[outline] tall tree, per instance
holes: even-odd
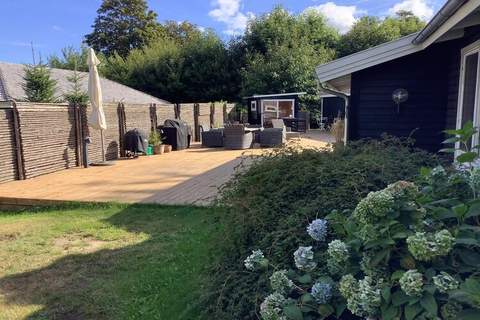
[[[181,102],[185,88],[182,82],[183,58],[183,54],[181,46],[173,40],[165,39],[160,39],[150,46],[143,49],[135,49],[125,58],[117,54],[108,59],[106,71],[106,76],[111,79],[166,100],[173,102]]]
[[[94,23],[92,33],[86,35],[85,42],[94,49],[101,52],[107,56],[110,56],[116,53],[125,58],[131,50],[137,48],[141,48],[149,44],[163,33],[161,25],[157,21],[157,15],[153,11],[149,10],[145,0],[104,0],[97,12],[98,15]]]
[[[32,102],[37,102],[50,103],[56,101],[55,93],[56,81],[51,78],[50,70],[46,66],[40,62],[40,63],[32,65],[26,65],[24,69],[25,75],[24,73],[23,80],[24,82],[22,86],[25,92],[25,96],[26,100]]]
[[[162,26],[164,30],[164,35],[168,38],[181,43],[186,43],[200,36],[202,32],[200,30],[197,26],[189,22],[185,21],[180,22],[172,21],[166,21]]]
[[[245,65],[242,71],[242,95],[248,95],[259,93],[279,93],[295,91],[304,91],[308,93],[306,100],[307,104],[312,104],[317,98],[317,85],[314,70],[317,65],[324,63],[334,58],[336,44],[339,38],[338,32],[327,25],[324,17],[316,11],[310,10],[299,15],[294,15],[281,7],[277,7],[271,12],[252,20],[243,38],[245,56]]]
[[[383,20],[376,17],[367,16],[363,17],[357,21],[349,32],[342,36],[338,48],[338,56],[344,56],[390,41],[394,40],[420,30],[425,26],[425,23],[408,11],[399,11],[396,16],[387,18]]]

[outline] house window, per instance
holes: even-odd
[[[474,126],[479,127],[480,125],[480,45],[480,41],[477,41],[462,50],[461,69],[461,75],[459,89],[459,97],[457,115],[457,129],[461,128],[466,123],[469,121],[473,122]],[[475,146],[479,143],[479,137],[477,133],[473,138]],[[469,142],[469,147],[472,147],[472,141]]]
[[[252,112],[256,112],[257,110],[257,105],[256,101],[251,101],[251,110]]]
[[[262,100],[262,124],[267,126],[271,124],[271,120],[274,119],[289,118],[293,118],[294,114],[295,100],[291,99],[283,99],[279,100]]]

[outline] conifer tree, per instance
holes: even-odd
[[[38,64],[26,65],[24,69],[25,73],[23,78],[24,82],[23,84],[23,88],[25,92],[25,96],[26,100],[32,102],[36,102],[51,103],[56,101],[55,93],[55,89],[57,82],[51,78],[50,70],[43,64],[40,61]]]

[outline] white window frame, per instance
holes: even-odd
[[[251,112],[257,112],[257,101],[251,101]]]
[[[279,102],[282,102],[287,101],[292,102],[292,116],[289,118],[293,118],[295,115],[295,99],[269,99],[265,100],[261,100],[261,123],[263,127],[264,121],[264,116],[265,106],[265,102],[275,102],[277,115],[276,114],[277,120],[279,117],[279,112],[280,114],[279,107]]]
[[[460,78],[459,87],[459,92],[457,110],[457,115],[456,128],[460,130],[462,126],[463,106],[464,99],[465,73],[465,65],[467,57],[473,54],[478,53],[477,73],[476,91],[473,120],[475,128],[480,126],[480,121],[479,117],[480,113],[480,40],[478,40],[469,45],[465,47],[461,50]],[[457,150],[455,156],[458,156],[460,151],[458,151],[460,144],[457,142],[456,147]],[[477,132],[473,138],[473,141],[478,141],[479,136]]]

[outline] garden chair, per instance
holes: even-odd
[[[300,139],[300,133],[298,132],[292,132],[291,129],[286,127],[284,121],[281,119],[273,119],[271,121],[274,129],[275,128],[284,130],[286,139],[287,139],[295,137],[295,138]]]

